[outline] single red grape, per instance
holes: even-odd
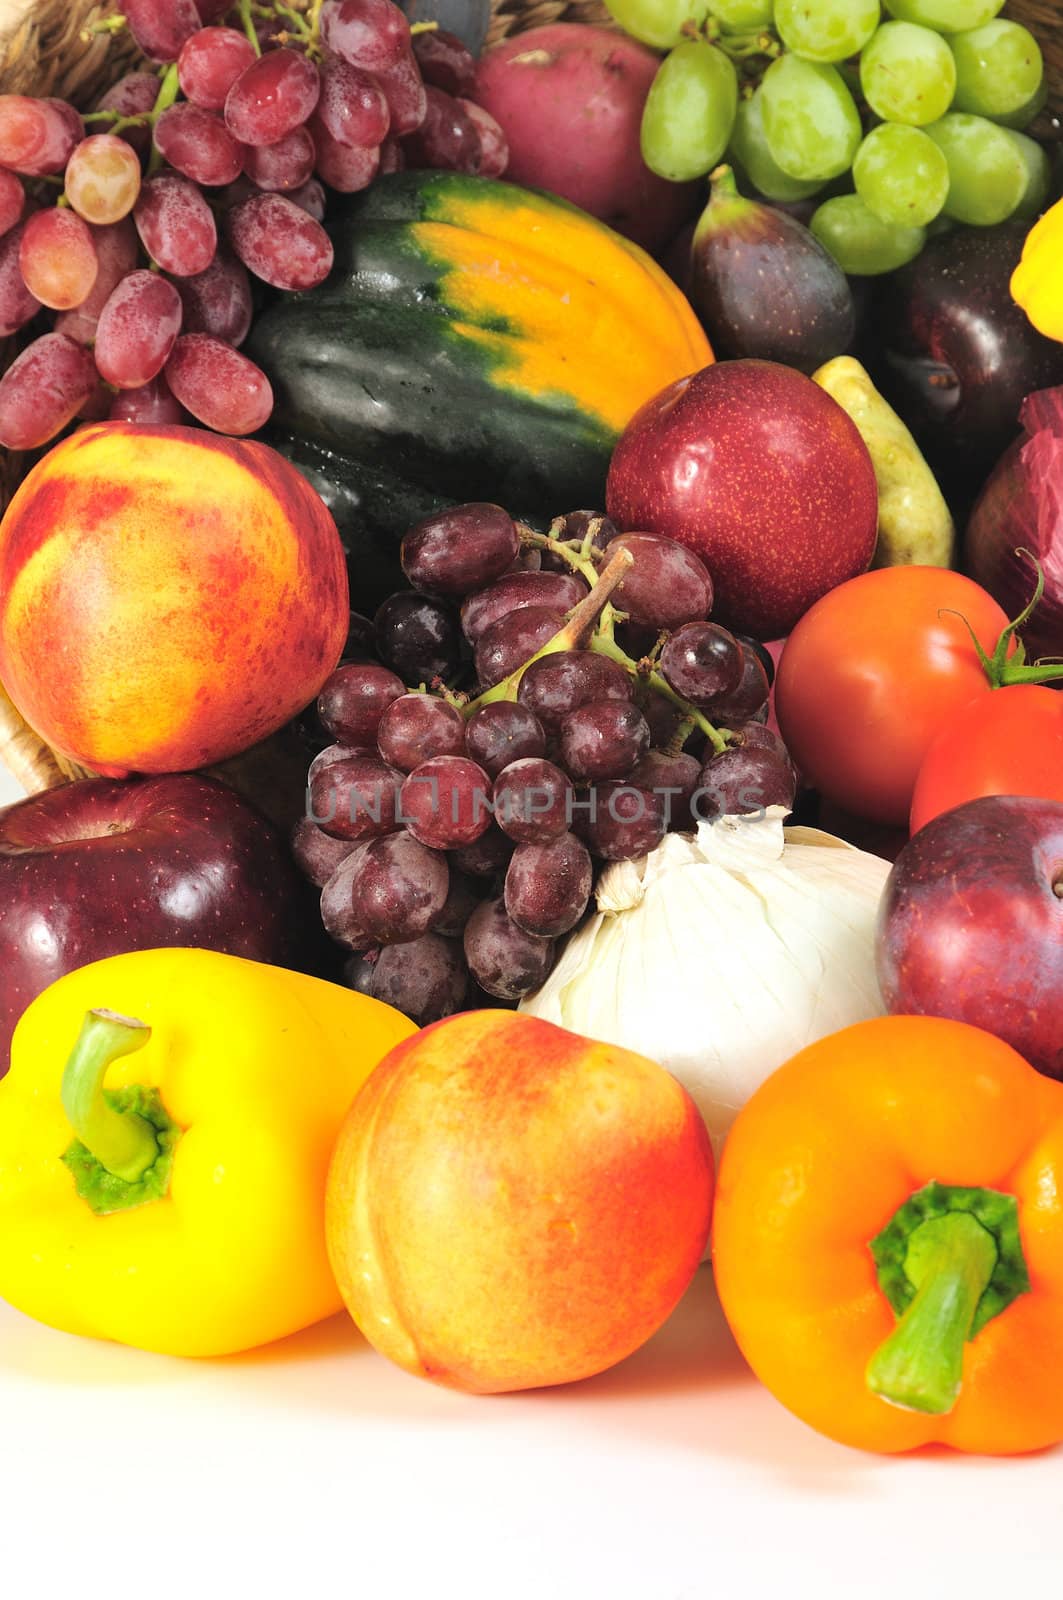
[[[88,223],[103,226],[118,222],[132,211],[141,189],[141,169],[139,157],[127,140],[108,134],[97,134],[84,139],[75,149],[67,165],[64,182],[66,196],[74,210]]]
[[[450,852],[450,860],[459,870],[477,879],[492,879],[503,873],[515,847],[514,841],[507,837],[493,822],[486,831],[474,843]]]
[[[709,573],[697,555],[676,541],[663,536],[639,533],[628,533],[617,536],[606,548],[606,558],[620,546],[630,551],[635,560],[611,598],[617,609],[627,614],[631,622],[657,630],[674,629],[689,621],[702,620],[708,616],[712,606],[713,588]]]
[[[505,878],[504,901],[507,914],[525,933],[554,939],[570,931],[582,918],[587,908],[593,884],[592,862],[585,844],[568,831],[543,843],[520,844],[510,861]]]
[[[388,103],[390,118],[390,134],[396,138],[401,138],[416,131],[424,120],[427,110],[427,97],[424,84],[411,52],[407,51],[393,66],[377,71],[377,76]]]
[[[378,147],[388,134],[390,122],[388,103],[383,91],[372,74],[337,57],[327,59],[322,68],[322,88],[315,119],[337,143],[348,147],[365,148]]]
[[[410,772],[432,757],[443,755],[460,756],[465,754],[465,725],[461,712],[447,701],[433,696],[415,693],[401,693],[383,709],[377,725],[377,743],[383,758],[401,771]]]
[[[449,886],[447,857],[420,844],[406,832],[396,832],[365,843],[343,862],[322,895],[322,918],[329,933],[346,943],[348,939],[334,930],[343,923],[352,933],[360,929],[372,944],[405,944],[429,932],[446,905]]]
[[[180,296],[173,285],[159,274],[141,270],[131,274],[117,286],[100,314],[95,349],[95,358],[101,377],[117,388],[141,388],[160,374],[181,331],[182,307]]]
[[[206,270],[215,256],[217,244],[217,233],[213,214],[198,188],[184,177],[164,174],[146,181],[134,210],[134,220],[142,243],[150,258],[164,270],[176,276],[193,276]]]
[[[457,755],[436,755],[423,762],[411,771],[403,784],[401,794],[401,817],[411,835],[425,846],[444,851],[470,845],[488,829],[492,820],[490,805],[491,782],[484,770],[466,757]]]
[[[20,221],[25,208],[25,192],[23,186],[15,174],[0,168],[0,236],[4,235]]]
[[[406,590],[386,598],[374,616],[374,629],[380,658],[407,683],[429,685],[437,679],[450,679],[461,662],[461,636],[455,614],[442,602]]]
[[[494,780],[515,761],[544,756],[546,745],[545,733],[537,717],[523,705],[506,701],[496,701],[480,707],[466,723],[465,738],[467,752]]]
[[[455,1014],[464,1007],[469,984],[469,974],[460,943],[431,932],[409,943],[385,946],[373,957],[362,958],[362,992],[400,1011],[421,1027]]]
[[[668,808],[662,795],[636,787],[631,781],[608,780],[598,784],[578,799],[574,827],[593,855],[612,861],[634,859],[647,855],[662,841],[668,825]]]
[[[96,392],[98,377],[91,352],[63,335],[52,332],[37,339],[23,350],[0,379],[0,444],[10,450],[31,450],[48,443],[71,421]]]
[[[466,926],[463,943],[467,962],[474,978],[487,993],[503,1000],[515,1002],[542,985],[554,964],[556,948],[553,940],[525,932],[508,915],[503,897],[484,902],[474,913]]]
[[[404,147],[409,166],[413,169],[438,169],[476,174],[482,165],[480,139],[475,125],[458,100],[440,89],[430,86],[425,91],[425,113],[417,128],[405,138]]]
[[[691,802],[700,782],[701,763],[695,756],[682,752],[671,754],[661,750],[651,749],[638,763],[629,776],[628,782],[631,786],[659,796],[664,805],[667,823],[670,828],[689,829],[693,824]]]
[[[7,337],[25,325],[40,309],[40,303],[26,286],[20,267],[20,252],[24,225],[17,225],[0,237],[0,337]]]
[[[400,556],[403,570],[412,587],[438,597],[459,597],[490,583],[509,569],[520,550],[520,536],[511,516],[500,506],[484,503],[469,503],[433,514],[411,527],[402,541]]]
[[[567,832],[571,824],[574,787],[566,773],[553,763],[542,758],[530,757],[513,761],[497,776],[493,791],[496,823],[509,837],[522,844],[549,840]]]
[[[161,374],[142,387],[123,390],[113,397],[107,414],[110,420],[155,425],[187,424],[192,420],[171,393],[164,378]]]
[[[588,702],[568,713],[561,721],[559,735],[560,756],[565,766],[574,778],[582,782],[624,778],[650,748],[650,728],[638,708],[630,701],[608,699]]]
[[[316,148],[316,170],[321,179],[339,193],[354,193],[362,191],[370,185],[380,169],[381,148],[354,148],[339,144],[315,119],[310,125]]]
[[[425,84],[436,87],[453,96],[470,96],[474,91],[476,79],[476,60],[462,40],[447,30],[440,28],[416,34],[412,39],[413,53]]]
[[[726,726],[735,723],[744,723],[761,711],[768,702],[770,687],[767,675],[757,652],[749,644],[738,640],[742,656],[742,675],[738,686],[728,694],[719,697],[705,707],[713,719]]]
[[[249,277],[243,265],[225,250],[219,250],[213,262],[203,273],[175,280],[184,310],[183,330],[187,333],[204,333],[235,347],[243,343],[251,326],[252,314],[252,297]]]
[[[309,181],[314,170],[317,154],[314,141],[307,127],[301,125],[275,144],[264,146],[245,145],[241,147],[244,170],[255,186],[266,193],[284,192],[294,199],[291,191],[299,190]]]
[[[462,628],[468,640],[475,645],[488,629],[513,614],[531,607],[543,608],[562,615],[576,606],[588,593],[587,583],[580,577],[572,573],[518,571],[507,573],[485,588],[468,596],[461,608]]]
[[[63,172],[74,149],[85,133],[81,120],[72,108],[57,100],[39,99],[17,94],[0,95],[0,167],[28,176],[45,176]]]
[[[327,750],[311,764],[308,779],[308,817],[330,837],[356,842],[392,832],[402,824],[397,820],[402,775],[377,756],[366,752],[354,752],[344,749],[339,759],[322,760],[333,755]]]
[[[333,265],[333,248],[327,232],[309,214],[280,194],[260,194],[239,204],[229,213],[229,233],[233,249],[251,273],[274,287],[294,291],[306,290],[323,282]]]
[[[268,421],[273,405],[272,389],[264,373],[253,363],[231,347],[205,334],[187,334],[179,337],[165,368],[166,379],[175,397],[198,421],[220,433],[241,436],[255,432]]]
[[[402,11],[389,0],[326,0],[320,16],[321,38],[327,49],[347,62],[374,72],[393,65],[409,53],[411,36],[408,22]]]
[[[507,138],[500,124],[482,107],[472,100],[459,97],[457,102],[475,129],[479,140],[479,165],[477,169],[480,176],[491,178],[500,178],[505,174],[509,163],[509,150]]]
[[[406,693],[402,681],[385,666],[371,662],[341,664],[325,682],[317,702],[318,716],[333,740],[350,748],[370,747],[376,742],[380,722],[388,707]]]
[[[29,217],[22,231],[19,252],[19,264],[26,286],[40,303],[52,309],[66,311],[81,305],[89,295],[98,274],[98,260],[94,239],[87,223],[71,209],[57,207],[39,211]]]
[[[499,619],[480,635],[475,648],[475,662],[478,680],[483,689],[487,689],[500,682],[536,654],[563,626],[563,613],[557,610],[531,606]]]
[[[305,876],[319,888],[323,888],[341,864],[358,846],[350,841],[331,837],[306,816],[302,816],[296,823],[291,834],[291,850],[296,863]]]
[[[711,622],[689,622],[670,635],[661,653],[658,669],[672,689],[696,706],[703,707],[735,692],[742,681],[744,669],[743,651],[735,637],[719,625]]]
[[[134,40],[143,54],[160,63],[170,63],[176,61],[185,42],[201,29],[202,22],[194,0],[123,0],[122,11]]]
[[[792,807],[796,791],[796,776],[788,758],[773,749],[753,744],[730,746],[710,759],[702,769],[693,808],[698,819],[712,821],[722,817],[758,814],[770,806],[783,806],[788,812]]]
[[[316,178],[311,178],[298,189],[290,192],[287,197],[319,222],[324,219],[326,208],[325,193],[321,183]]]
[[[165,110],[155,125],[154,140],[161,155],[174,170],[204,187],[222,187],[235,181],[243,169],[242,149],[218,114],[188,103],[178,103]]]
[[[321,84],[317,67],[303,54],[291,48],[280,48],[266,53],[246,67],[230,88],[224,106],[225,123],[234,138],[244,144],[272,146],[310,118],[318,101]]]
[[[178,58],[178,77],[181,91],[189,102],[206,110],[221,111],[229,91],[240,76],[256,59],[253,47],[244,33],[231,27],[207,27],[192,35],[184,44]]]

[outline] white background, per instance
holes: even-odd
[[[64,1595],[69,1600],[270,1595],[388,1597],[454,1595],[475,1599],[729,1600],[762,1595],[930,1600],[1053,1599],[1063,1591],[1063,1453],[995,1462],[940,1452],[904,1458],[867,1457],[822,1440],[788,1415],[750,1376],[723,1326],[705,1266],[678,1312],[651,1344],[611,1372],[577,1386],[505,1397],[464,1397],[411,1378],[371,1351],[344,1316],[255,1355],[208,1363],[181,1362],[60,1335],[0,1307],[0,1592],[12,1597]]]

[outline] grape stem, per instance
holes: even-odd
[[[83,28],[79,36],[81,42],[91,43],[92,39],[97,36],[118,33],[127,26],[127,18],[122,14],[117,13],[108,17],[96,20]]]
[[[175,63],[170,65],[162,79],[156,99],[151,111],[146,118],[148,125],[153,129],[162,113],[174,104],[179,92],[178,69]],[[163,163],[163,157],[153,139],[146,175],[149,179],[158,172]]]
[[[261,45],[254,25],[252,11],[252,0],[239,0],[239,14],[244,31],[255,52],[256,56],[261,56]]]

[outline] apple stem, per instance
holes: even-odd
[[[127,1183],[136,1183],[157,1160],[160,1152],[156,1134],[150,1123],[133,1111],[118,1111],[108,1104],[102,1084],[112,1062],[141,1049],[150,1037],[151,1029],[141,1022],[104,1010],[88,1012],[63,1073],[61,1092],[62,1103],[68,1119],[78,1139],[107,1172]]]

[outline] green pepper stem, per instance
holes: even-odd
[[[895,1406],[932,1415],[947,1415],[955,1405],[961,1385],[964,1347],[971,1334],[976,1310],[997,1265],[998,1249],[992,1234],[967,1211],[956,1211],[924,1221],[911,1236],[904,1270],[917,1291],[894,1330],[873,1354],[865,1373],[870,1390]]]
[[[141,1049],[150,1037],[151,1028],[140,1022],[102,1009],[88,1012],[63,1073],[61,1096],[65,1113],[78,1139],[109,1173],[127,1182],[136,1182],[159,1157],[159,1145],[151,1125],[134,1112],[118,1112],[104,1098],[103,1082],[111,1062]]]

